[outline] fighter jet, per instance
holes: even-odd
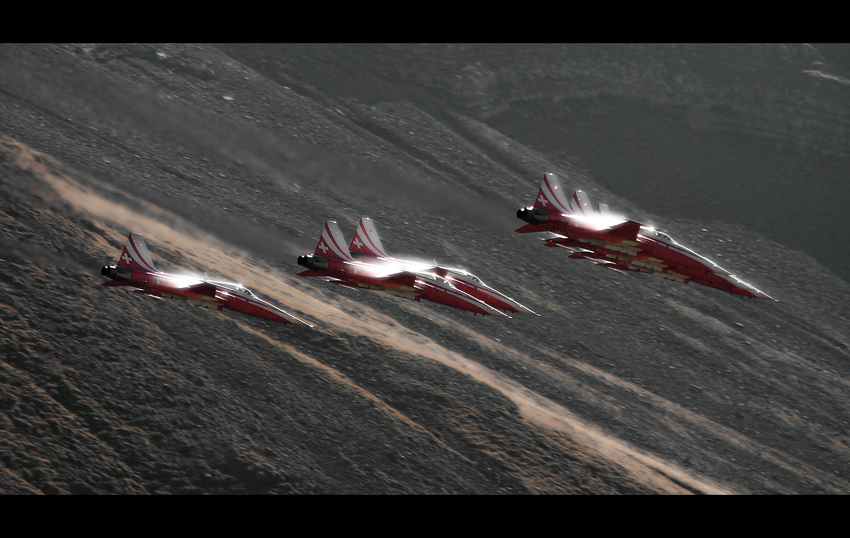
[[[360,221],[349,248],[351,255],[367,263],[399,265],[403,268],[420,272],[431,273],[446,279],[459,290],[465,292],[499,310],[536,315],[536,313],[509,297],[487,285],[477,276],[463,269],[440,266],[435,263],[431,265],[424,263],[399,259],[389,256],[384,249],[374,223],[369,217],[363,217]]]
[[[143,237],[137,233],[130,233],[123,251],[116,265],[102,266],[101,274],[111,279],[101,285],[108,286],[128,286],[134,288],[134,292],[161,299],[165,298],[183,300],[190,304],[220,311],[227,309],[280,323],[313,326],[308,323],[269,303],[260,299],[249,289],[241,284],[216,281],[195,277],[163,273],[156,269]]]
[[[367,289],[379,291],[392,295],[417,301],[424,299],[479,314],[510,317],[476,298],[458,289],[443,276],[404,266],[400,263],[368,263],[356,260],[345,245],[345,241],[336,221],[327,221],[314,253],[300,256],[296,263],[308,269],[297,275],[303,277],[319,277],[329,282],[356,289]]]
[[[684,283],[693,282],[749,298],[776,300],[727,271],[714,262],[679,244],[667,233],[613,213],[603,204],[593,208],[586,193],[578,190],[568,199],[556,174],[546,173],[533,206],[521,208],[517,211],[517,218],[529,223],[515,231],[522,233],[549,232],[557,237],[545,238],[547,247],[564,247],[573,253],[569,257],[573,259],[587,259],[600,266],[618,271],[641,272]]]

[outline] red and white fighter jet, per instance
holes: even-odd
[[[443,276],[406,267],[399,263],[368,263],[357,260],[352,256],[336,221],[327,221],[314,253],[300,256],[296,262],[307,269],[297,275],[304,277],[319,277],[329,282],[357,289],[367,289],[379,291],[392,295],[417,301],[424,299],[479,314],[510,317],[473,296],[458,289]]]
[[[370,218],[365,217],[360,220],[357,230],[349,247],[352,256],[361,258],[363,262],[390,265],[399,265],[403,268],[420,272],[432,273],[446,279],[458,289],[469,294],[496,309],[504,311],[536,315],[536,313],[509,297],[487,285],[477,276],[463,269],[440,266],[436,264],[428,264],[395,258],[388,255],[384,249],[374,223]]]
[[[566,195],[557,176],[551,173],[546,173],[533,206],[522,208],[517,211],[517,218],[529,223],[515,231],[521,233],[550,232],[560,237],[546,239],[546,246],[566,248],[572,252],[571,259],[587,259],[602,267],[616,270],[641,272],[684,283],[693,282],[749,298],[776,300],[768,295],[738,278],[712,261],[681,245],[664,232],[612,213],[607,206],[600,204],[594,210],[586,193],[580,190],[574,192],[571,198]]]
[[[220,311],[226,309],[280,323],[313,326],[308,323],[269,303],[258,298],[251,290],[240,284],[216,281],[189,276],[169,274],[158,271],[154,265],[144,239],[140,234],[131,233],[128,238],[117,264],[102,267],[101,274],[112,279],[101,284],[107,286],[128,286],[136,289],[132,291],[161,299],[166,298],[186,301],[190,304]]]

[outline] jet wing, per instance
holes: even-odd
[[[374,284],[389,284],[393,287],[402,286],[413,288],[416,280],[416,275],[408,271],[399,271],[394,267],[388,271],[378,266],[372,267],[362,266],[353,271],[351,277],[356,281],[358,275],[366,278]],[[307,270],[297,274],[297,276],[306,277],[319,277],[328,282],[343,283],[340,279],[327,276],[323,271]],[[357,287],[355,284],[350,287]]]
[[[640,231],[641,224],[630,220],[607,228],[601,231],[610,236],[626,240],[633,241],[637,241],[637,236]]]
[[[596,265],[616,272],[622,274],[627,274],[625,270],[619,266],[614,262],[608,260],[602,259],[593,258],[587,257],[591,261]],[[626,270],[631,270],[630,268]]]
[[[381,277],[380,280],[390,283],[396,284],[401,286],[414,287],[416,279],[416,274],[406,271],[402,271]]]
[[[135,293],[148,296],[159,300],[163,300],[161,296],[155,293],[148,291],[140,289],[134,289],[136,290],[131,290]]]
[[[191,285],[184,289],[205,296],[216,297],[216,292],[218,288],[213,284],[206,282],[202,282],[197,284]]]
[[[373,264],[361,264],[351,268],[349,272],[356,281],[360,276],[376,284],[390,284],[390,287],[404,286],[412,288],[417,278],[416,274],[403,268],[403,263],[392,262],[391,263]]]

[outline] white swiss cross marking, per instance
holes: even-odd
[[[359,239],[359,237],[356,237],[353,242],[357,247],[359,250],[362,246],[362,243]]]
[[[545,208],[548,202],[542,194],[538,197],[538,200]]]
[[[320,241],[318,249],[319,248],[325,253],[327,252],[328,248],[324,243],[325,242],[321,242]]]
[[[127,252],[125,251],[122,257],[123,261],[128,264],[131,262],[131,259]]]

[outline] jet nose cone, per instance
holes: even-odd
[[[772,297],[767,294],[760,291],[761,290],[756,290],[756,295],[758,299],[771,300],[771,301],[780,302],[776,299]]]
[[[294,325],[300,325],[312,328],[314,326],[307,322],[290,314],[286,313],[286,315],[281,317],[288,322]]]
[[[301,325],[313,328],[314,326],[305,321],[274,305],[263,301],[272,311],[272,314],[277,318],[273,319],[278,323],[287,323],[297,325]]]
[[[515,312],[523,314],[538,315],[532,310],[517,302],[512,300],[511,302]]]
[[[530,314],[535,315],[537,314],[517,301],[498,291],[491,288],[487,288],[487,296],[480,299],[488,304],[492,308],[524,314]],[[483,289],[479,287],[479,292]]]
[[[749,284],[744,283],[743,287],[747,289],[753,296],[753,298],[773,301],[778,302],[778,300],[763,292],[757,288]]]
[[[499,317],[512,318],[504,311],[498,309],[482,301],[476,300],[478,308],[480,313],[488,314],[494,316]]]

